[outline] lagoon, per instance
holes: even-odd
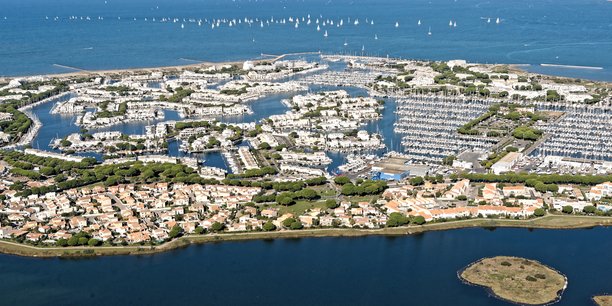
[[[465,285],[457,277],[456,272],[468,264],[483,257],[500,255],[519,256],[537,260],[567,274],[569,285],[558,305],[589,305],[590,296],[611,291],[612,271],[607,254],[612,247],[612,228],[597,227],[592,229],[569,230],[517,229],[507,228],[491,229],[475,228],[423,233],[418,235],[389,237],[373,236],[350,238],[312,238],[265,240],[196,245],[155,255],[102,257],[74,259],[40,259],[0,255],[0,269],[4,272],[0,282],[0,290],[5,304],[34,305],[182,304],[187,305],[273,305],[287,303],[294,305],[383,305],[396,304],[421,305],[508,305],[491,297],[481,288]]]

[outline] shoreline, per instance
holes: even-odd
[[[471,228],[516,228],[565,230],[612,226],[612,218],[608,217],[549,215],[542,217],[526,220],[506,219],[473,219],[426,224],[419,226],[408,226],[377,229],[329,228],[278,231],[270,232],[247,232],[195,235],[189,235],[155,246],[144,245],[83,247],[38,247],[10,241],[0,240],[0,254],[37,258],[71,258],[120,255],[150,255],[175,250],[197,244],[239,241],[289,239],[333,237],[344,238],[374,236],[403,236],[420,234],[431,231],[441,231]]]
[[[255,63],[268,62],[275,62],[289,56],[310,55],[335,55],[325,53],[321,51],[307,51],[303,52],[294,52],[277,55],[271,54],[261,54],[260,57],[267,57],[258,59],[250,58],[215,62],[211,61],[189,60],[196,62],[191,64],[165,65],[149,67],[133,67],[102,69],[84,69],[62,65],[58,65],[76,71],[68,72],[47,73],[20,75],[0,75],[0,81],[5,81],[15,79],[37,77],[62,78],[82,77],[95,75],[100,76],[125,73],[142,73],[163,72],[215,66],[232,65],[241,65],[246,61],[251,61]],[[506,65],[511,68],[527,73],[533,73],[525,69],[529,67],[541,67],[562,68],[582,70],[604,70],[604,67],[592,66],[567,65],[540,63],[541,64],[519,63],[500,63],[488,64],[477,62],[472,62],[475,64],[491,66]],[[421,61],[440,61],[444,62],[447,60],[431,60],[415,58],[404,58],[398,57],[398,59]],[[574,79],[573,77],[540,73],[536,73],[544,76]],[[580,79],[596,82],[610,83],[612,80],[606,80],[584,79]],[[353,56],[359,58],[385,58],[374,56]]]
[[[71,67],[63,65],[58,65],[67,69],[77,70],[70,72],[46,73],[39,74],[23,75],[8,76],[10,75],[0,75],[0,81],[15,79],[37,77],[64,78],[89,76],[94,75],[102,75],[126,73],[141,73],[145,72],[149,73],[159,71],[182,70],[192,68],[197,68],[214,66],[233,65],[241,65],[246,61],[251,61],[255,63],[270,62],[275,62],[289,56],[312,54],[323,54],[318,51],[312,51],[310,52],[300,52],[288,53],[277,55],[265,54],[261,54],[261,57],[269,57],[267,58],[256,59],[234,60],[217,62],[211,61],[201,61],[191,60],[197,62],[192,64],[145,67],[133,67],[93,70],[83,69],[76,67]]]

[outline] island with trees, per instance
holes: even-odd
[[[528,305],[545,305],[555,302],[559,300],[568,283],[567,278],[558,271],[543,264],[537,261],[523,258],[506,256],[495,256],[497,257],[484,258],[473,263],[464,269],[458,272],[459,278],[467,284],[481,286],[486,288],[497,298],[514,303]]]

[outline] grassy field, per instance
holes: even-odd
[[[377,195],[372,195],[370,196],[348,196],[343,198],[343,200],[346,200],[352,202],[350,203],[367,202],[369,203],[378,199],[380,197]]]
[[[499,298],[521,304],[535,305],[546,304],[554,301],[558,299],[565,288],[567,283],[565,276],[554,270],[536,261],[516,257],[499,256],[491,258],[484,258],[472,264],[467,268],[461,272],[460,277],[469,283],[489,288]]]
[[[316,208],[325,209],[326,207],[324,200],[316,201],[306,201],[300,200],[302,201],[296,201],[296,204],[289,206],[271,205],[271,208],[275,206],[279,208],[279,214],[281,215],[287,213],[291,213],[295,216],[301,215],[307,210]]]
[[[432,231],[448,230],[464,228],[483,227],[545,228],[550,229],[561,229],[584,228],[599,226],[612,226],[612,217],[597,217],[562,215],[549,215],[541,218],[526,220],[500,219],[475,219],[434,223],[430,223],[420,226],[414,225],[401,227],[377,229],[363,229],[341,228],[309,229],[289,231],[230,233],[199,235],[190,235],[156,246],[116,246],[106,247],[102,246],[94,247],[39,247],[7,241],[0,240],[0,253],[37,257],[59,257],[109,255],[134,255],[156,253],[187,246],[194,243],[202,243],[245,240],[294,238],[307,237],[352,237],[372,235],[406,235]],[[324,202],[304,202],[299,209],[306,209],[320,205],[325,205]]]

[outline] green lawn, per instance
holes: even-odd
[[[275,207],[279,208],[279,215],[287,213],[291,213],[296,216],[303,214],[306,210],[315,208],[326,209],[325,201],[319,200],[321,201],[297,201],[296,204],[290,206],[274,205],[269,205],[269,207]]]
[[[366,202],[370,203],[373,200],[378,200],[379,196],[380,195],[371,195],[367,196],[347,196],[342,199],[345,200],[352,202],[350,203]]]
[[[322,197],[327,197],[336,196],[337,194],[336,190],[332,189],[327,186],[316,186],[311,188],[315,190],[319,193],[319,195]]]

